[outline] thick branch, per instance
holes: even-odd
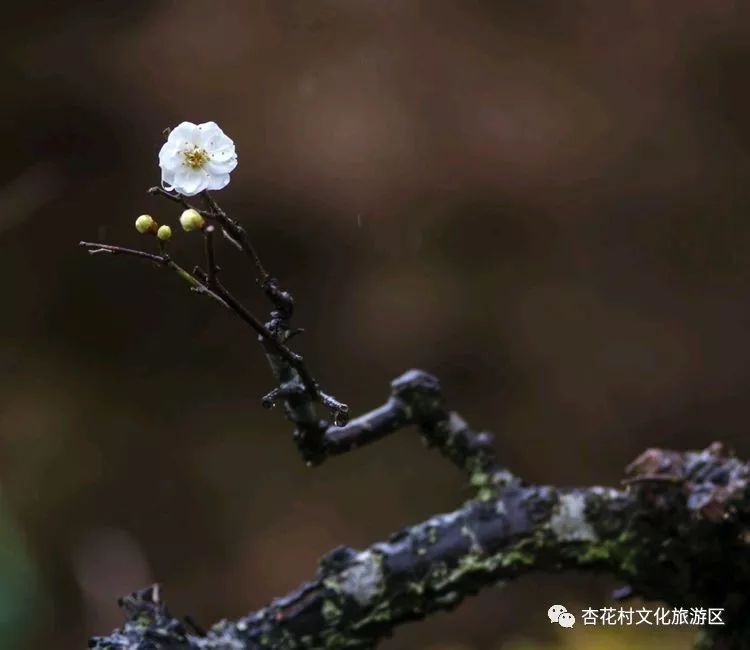
[[[490,476],[496,480],[503,475],[495,459],[492,434],[474,432],[457,413],[448,410],[445,405],[439,382],[434,376],[419,370],[410,370],[391,383],[391,396],[384,405],[353,420],[343,427],[328,427],[324,434],[321,451],[324,456],[338,455],[375,441],[410,425],[417,425],[427,445],[438,448],[442,454],[470,476],[473,484],[478,488],[489,487]],[[509,483],[509,477],[503,477],[503,484]]]
[[[123,601],[131,619],[121,631],[92,640],[92,648],[127,648],[276,649],[325,648],[370,649],[402,623],[423,618],[436,611],[450,609],[482,588],[534,571],[605,571],[629,583],[631,594],[681,607],[725,608],[726,627],[709,629],[722,648],[745,649],[750,617],[746,591],[750,582],[748,465],[726,454],[720,446],[714,445],[701,452],[648,451],[628,468],[630,483],[624,490],[596,487],[563,490],[548,486],[524,486],[516,479],[505,482],[495,495],[469,501],[462,508],[401,531],[363,551],[340,547],[322,559],[316,576],[293,593],[273,601],[268,607],[234,622],[222,621],[203,636],[172,617],[149,589]],[[539,610],[540,621],[546,621],[546,611]],[[660,480],[667,475],[677,480]]]

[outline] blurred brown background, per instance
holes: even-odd
[[[455,2],[349,0],[177,2],[26,3],[4,16],[0,54],[3,87],[0,170],[0,262],[4,279],[0,339],[0,648],[75,648],[120,623],[115,597],[158,579],[175,613],[189,613],[204,625],[254,609],[313,575],[318,557],[339,543],[362,547],[435,512],[453,509],[468,494],[459,475],[408,432],[310,471],[300,463],[281,413],[264,411],[258,399],[273,383],[257,344],[239,322],[187,291],[175,277],[125,259],[91,259],[75,246],[80,238],[141,246],[132,222],[142,211],[175,223],[174,207],[144,192],[160,178],[156,160],[163,129],[185,120],[218,122],[237,143],[240,165],[219,199],[247,225],[267,264],[297,296],[302,350],[324,385],[359,412],[382,402],[392,377],[413,366],[439,374],[451,404],[474,424],[496,432],[500,457],[530,480],[567,484],[618,483],[624,465],[647,445],[694,447],[721,438],[746,455],[746,404],[750,389],[750,183],[749,5],[732,0]],[[399,630],[385,649],[634,648],[624,630],[604,637],[552,629],[545,612],[553,602],[598,607],[607,605],[611,581],[582,576],[532,576],[464,603],[457,612]],[[265,308],[249,281],[245,262],[224,246],[221,265],[250,306]],[[686,647],[685,639],[662,630],[638,641],[638,647]],[[174,254],[191,261],[199,242],[176,232]]]

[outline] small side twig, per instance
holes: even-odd
[[[303,330],[290,326],[294,308],[294,299],[291,293],[280,287],[278,282],[265,268],[245,229],[227,214],[207,190],[201,194],[209,209],[198,211],[206,219],[217,224],[226,238],[250,258],[257,273],[260,286],[273,307],[270,319],[264,324],[237,300],[218,279],[213,224],[209,223],[203,229],[205,241],[206,273],[197,268],[195,274],[230,306],[231,310],[256,331],[263,346],[273,373],[281,390],[269,393],[284,401],[284,409],[287,416],[297,427],[294,438],[307,463],[319,462],[322,456],[323,436],[330,423],[319,418],[315,411],[315,402],[320,404],[331,412],[334,426],[345,426],[349,416],[348,406],[333,396],[321,390],[301,355],[290,350],[286,343]],[[196,209],[182,197],[156,187],[149,189],[151,194],[176,202],[186,208]],[[276,400],[264,398],[263,404],[274,405]]]
[[[259,280],[262,286],[270,279],[270,275],[267,271],[262,263],[258,254],[251,242],[244,228],[227,214],[218,204],[208,190],[201,193],[211,210],[210,217],[216,219],[221,226],[225,234],[246,253],[253,263],[259,276]]]
[[[102,254],[130,256],[152,262],[158,265],[168,268],[173,271],[190,286],[191,290],[208,296],[226,308],[230,308],[228,303],[193,275],[177,264],[165,253],[158,255],[130,248],[94,242],[80,241],[79,245],[84,248],[92,255]]]
[[[211,214],[201,210],[186,200],[185,197],[177,193],[170,192],[159,186],[155,186],[148,189],[148,193],[155,196],[160,196],[180,205],[185,209],[193,209],[200,213],[205,217],[210,217]]]
[[[294,438],[307,461],[312,462],[320,457],[324,433],[329,426],[328,422],[319,418],[314,405],[320,404],[331,412],[334,426],[343,426],[348,420],[348,406],[329,394],[323,392],[307,366],[303,357],[289,348],[287,342],[302,330],[291,326],[294,303],[293,295],[280,287],[276,279],[268,273],[244,228],[229,216],[208,191],[201,194],[209,209],[199,210],[183,196],[158,187],[151,187],[148,193],[164,198],[185,208],[195,210],[208,222],[203,227],[205,259],[205,271],[197,266],[191,274],[174,263],[165,251],[164,242],[160,242],[160,255],[104,244],[81,242],[89,251],[128,255],[142,258],[170,268],[188,282],[193,290],[207,294],[232,312],[255,332],[262,346],[280,389],[273,394],[284,401],[284,409],[289,419],[294,422],[297,428]],[[220,280],[215,245],[215,223],[220,227],[225,236],[250,258],[256,271],[261,288],[273,307],[270,319],[265,324],[237,299]],[[264,398],[264,404],[272,404],[276,401]]]
[[[302,357],[293,352],[281,342],[246,308],[214,277],[212,285],[208,281],[209,276],[197,267],[194,275],[185,270],[177,264],[166,254],[159,255],[125,247],[93,242],[80,241],[79,245],[87,250],[91,254],[99,254],[124,255],[143,259],[171,269],[187,282],[193,290],[199,293],[205,293],[237,315],[257,333],[263,342],[267,345],[286,362],[298,369],[305,383],[317,395],[317,385],[302,363]]]
[[[203,230],[205,245],[205,250],[207,269],[207,282],[210,287],[215,287],[218,268],[216,263],[213,236],[214,234],[214,227],[211,225],[207,225]]]

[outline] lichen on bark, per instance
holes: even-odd
[[[419,620],[439,610],[448,610],[486,586],[496,585],[532,571],[605,571],[629,584],[629,595],[659,600],[674,606],[725,607],[728,626],[705,631],[699,647],[745,648],[749,608],[745,589],[750,582],[748,466],[715,445],[701,452],[648,451],[630,466],[624,489],[593,487],[564,490],[549,486],[527,485],[503,469],[503,478],[490,499],[476,497],[460,508],[399,531],[362,552],[340,546],[321,560],[317,575],[294,592],[237,621],[219,623],[202,636],[170,616],[153,589],[132,596],[123,603],[131,618],[122,630],[94,640],[91,647],[100,649],[200,648],[206,650],[278,648],[288,650],[316,648],[360,650],[374,647],[402,623]]]

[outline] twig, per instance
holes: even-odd
[[[332,412],[335,425],[344,425],[348,418],[348,406],[328,394],[321,392],[318,384],[308,369],[302,356],[289,349],[286,343],[300,329],[292,330],[289,322],[293,311],[293,299],[289,293],[279,288],[275,279],[271,278],[261,262],[244,229],[227,215],[207,191],[204,196],[211,209],[199,211],[206,219],[218,221],[224,232],[229,232],[253,261],[260,278],[262,289],[275,308],[268,323],[264,324],[257,318],[219,281],[214,242],[214,227],[209,222],[203,230],[207,271],[205,275],[197,266],[192,276],[172,262],[166,253],[158,255],[105,244],[81,243],[86,247],[100,251],[133,255],[151,260],[161,265],[170,266],[187,280],[196,291],[206,292],[234,313],[258,334],[273,372],[280,384],[285,384],[285,411],[292,421],[306,431],[294,439],[320,447],[322,426],[328,426],[315,415],[314,403],[319,402]],[[173,194],[160,187],[151,187],[148,193],[166,198],[188,209],[196,209],[180,194]],[[292,390],[298,381],[303,390]]]
[[[262,263],[244,228],[225,212],[208,191],[201,193],[210,210],[198,211],[208,220],[218,222],[226,238],[247,255],[253,263],[262,289],[274,308],[269,321],[263,324],[232,295],[217,278],[212,225],[204,227],[207,267],[207,273],[200,278],[223,299],[237,315],[258,333],[275,377],[283,389],[275,394],[285,399],[285,413],[297,426],[295,439],[307,463],[312,463],[320,454],[323,432],[328,426],[327,422],[319,418],[315,412],[314,403],[320,403],[332,413],[334,426],[343,426],[348,420],[348,406],[328,393],[322,392],[317,382],[307,367],[302,356],[290,350],[285,343],[303,330],[291,327],[294,302],[292,295],[279,287],[277,280],[270,275]],[[180,195],[172,194],[159,187],[153,187],[148,191],[152,194],[164,197],[185,207],[193,207]]]
[[[210,287],[215,287],[218,269],[216,264],[213,238],[214,228],[212,225],[207,225],[203,230],[205,245],[205,249],[207,269],[207,282]]]
[[[120,254],[134,256],[160,264],[164,265],[166,261],[163,256],[124,247],[92,242],[80,241],[79,246],[86,248],[90,255],[103,254],[119,255]]]
[[[177,264],[165,253],[158,255],[134,249],[118,246],[92,242],[80,241],[79,245],[84,248],[92,255],[100,254],[123,255],[143,259],[171,269],[190,286],[193,291],[207,295],[226,308],[230,308],[229,304],[220,296],[187,271]]]
[[[208,190],[201,194],[211,209],[211,216],[217,220],[232,241],[236,244],[250,257],[257,271],[261,285],[262,286],[270,279],[270,275],[266,270],[260,259],[245,230],[241,225],[231,218],[226,213],[218,204]]]
[[[125,255],[144,259],[172,269],[190,285],[193,290],[200,293],[205,293],[233,312],[256,332],[264,343],[278,356],[297,370],[305,382],[306,389],[317,397],[317,385],[304,366],[303,358],[290,350],[281,342],[214,277],[213,288],[208,284],[208,276],[203,274],[202,281],[179,266],[167,254],[159,255],[124,247],[92,242],[81,241],[79,245],[87,249],[90,254],[96,254],[103,253],[115,255]],[[200,269],[196,269],[196,275],[202,274]]]
[[[185,209],[194,209],[205,217],[210,218],[213,214],[199,209],[189,202],[181,195],[177,193],[173,193],[166,191],[163,187],[155,186],[148,189],[148,193],[155,196],[160,196],[172,201],[180,205]]]
[[[215,279],[215,289],[218,295],[222,297],[233,310],[260,335],[263,343],[270,348],[270,352],[279,357],[298,372],[309,394],[314,399],[318,399],[318,389],[317,384],[305,366],[303,357],[292,351],[283,343],[224,287],[221,282]]]
[[[391,396],[385,404],[353,420],[343,427],[328,427],[324,433],[320,460],[326,457],[342,454],[378,440],[390,434],[413,425],[417,426],[428,446],[435,447],[447,458],[468,475],[472,484],[479,489],[496,488],[500,485],[506,485],[509,480],[496,461],[492,436],[487,433],[477,433],[456,413],[448,410],[445,405],[439,382],[434,376],[419,370],[411,370],[394,380],[391,385]]]

